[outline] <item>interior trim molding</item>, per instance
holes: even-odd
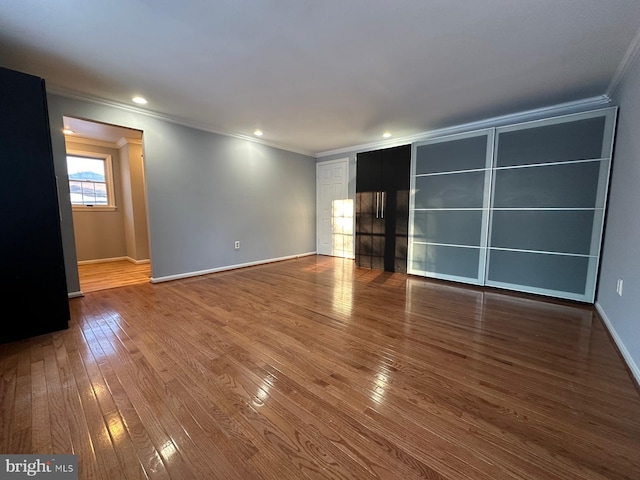
[[[348,156],[340,158],[328,160],[319,161],[316,165],[326,165],[334,163],[341,163],[345,161],[347,161],[347,166],[349,161],[349,157]]]
[[[102,147],[114,149],[120,148],[114,143],[101,140],[94,139],[72,135],[65,135],[65,141],[68,143],[76,143],[85,145],[89,145]]]
[[[357,152],[361,152],[403,145],[432,138],[513,124],[566,114],[575,113],[608,105],[612,101],[608,95],[600,95],[579,100],[504,115],[467,123],[419,133],[390,140],[381,141],[316,153],[316,159],[327,156]]]
[[[640,29],[639,29],[628,48],[610,82],[605,93],[609,98],[612,98],[629,70],[634,63],[635,59],[640,55]]]
[[[75,298],[84,297],[84,293],[81,291],[77,291],[73,292],[68,292],[68,298],[70,299]]]
[[[150,277],[150,283],[160,283],[175,280],[182,279],[220,272],[242,268],[261,265],[265,264],[294,259],[302,257],[316,255],[315,251],[287,256],[256,261],[214,268],[200,271],[188,272],[181,274],[159,277]]]
[[[133,138],[125,137],[121,137],[116,143],[117,148],[121,148],[126,145],[129,144],[142,145],[142,139]]]
[[[125,256],[121,256],[123,257],[117,257],[98,259],[88,260],[78,261],[77,264],[80,265],[95,264],[102,263],[106,263],[120,261],[129,259],[129,257]]]
[[[266,146],[313,157],[314,153],[311,151],[273,142],[255,137],[234,132],[226,132],[215,129],[208,125],[200,123],[189,121],[183,118],[176,116],[164,114],[141,108],[136,107],[119,102],[79,92],[56,85],[47,83],[46,88],[47,93],[58,95],[68,98],[120,109],[125,111],[134,113],[207,132],[225,136],[231,137]],[[137,127],[129,125],[122,125],[131,128],[137,128]]]
[[[614,341],[620,353],[624,359],[638,386],[640,387],[640,367],[635,362],[622,340],[616,331],[612,323],[606,314],[599,302],[595,302],[595,307],[599,315]]]
[[[137,260],[128,256],[123,256],[121,257],[116,257],[99,259],[79,261],[76,263],[79,265],[96,264],[103,263],[107,263],[125,260],[133,264],[139,265],[142,264],[149,264],[151,259],[147,259]]]
[[[137,265],[145,264],[149,264],[150,263],[150,259],[147,259],[137,260],[131,257],[128,256],[124,258],[131,263]]]

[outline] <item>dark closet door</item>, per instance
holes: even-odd
[[[358,192],[371,192],[380,191],[382,187],[383,151],[381,150],[357,154],[357,167],[356,190]]]
[[[361,267],[406,273],[408,221],[409,179],[411,154],[410,145],[358,154],[357,161],[356,200],[356,264]]]
[[[0,184],[0,200],[3,212],[0,228],[0,250],[2,257],[0,296],[4,310],[5,323],[0,334],[1,343],[66,328],[70,317],[61,242],[60,221],[44,83],[40,78],[0,68],[0,150],[2,157]]]
[[[385,192],[385,265],[384,270],[389,271],[407,273],[408,237],[409,203],[411,145],[405,145],[384,150],[382,166],[383,188]]]
[[[360,267],[378,269],[385,269],[385,221],[382,215],[382,164],[383,156],[381,151],[373,151],[357,155],[356,198],[356,265]]]

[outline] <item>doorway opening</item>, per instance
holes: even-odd
[[[322,255],[327,255],[345,258],[354,258],[354,201],[348,198],[349,166],[349,158],[316,163],[317,181],[316,187],[317,217],[317,254]]]
[[[67,168],[73,217],[74,233],[80,283],[80,288],[83,293],[121,286],[148,282],[150,275],[150,259],[145,182],[144,175],[143,131],[79,118],[63,116],[67,161]]]

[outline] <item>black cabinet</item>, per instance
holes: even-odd
[[[407,273],[407,251],[411,149],[410,144],[397,147],[357,154],[356,202],[356,252],[355,257],[357,266],[395,272]]]
[[[44,82],[41,78],[0,68],[0,149],[2,174],[0,178],[0,199],[3,214],[0,224],[0,250],[2,257],[0,296],[4,310],[4,325],[0,334],[0,343],[11,341],[67,328],[70,318],[61,239],[60,220]]]

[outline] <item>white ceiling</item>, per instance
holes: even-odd
[[[150,103],[144,108],[209,130],[250,136],[257,127],[264,131],[264,141],[298,151],[314,153],[379,141],[387,129],[397,138],[470,121],[607,94],[636,43],[640,24],[640,0],[141,0],[88,1],[84,0],[22,0],[0,3],[0,65],[45,77],[48,86],[130,105],[132,95],[144,95]]]
[[[64,128],[72,131],[75,133],[66,136],[67,140],[73,141],[78,137],[103,141],[109,143],[116,144],[124,138],[129,139],[142,139],[142,131],[131,129],[113,125],[65,116],[63,116]]]

